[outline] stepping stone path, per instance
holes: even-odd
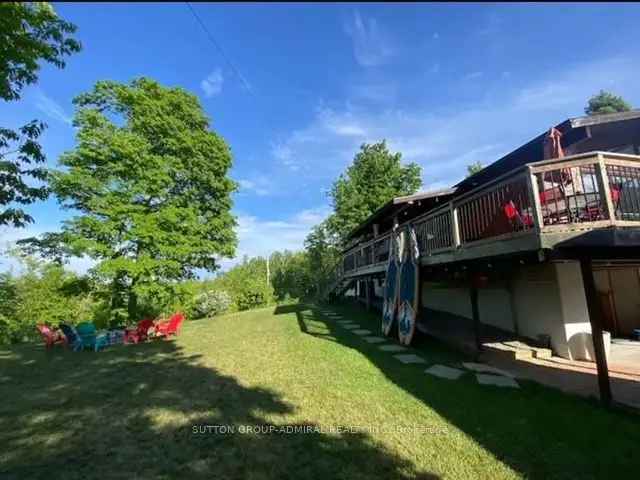
[[[354,330],[359,329],[359,325],[342,325],[342,327],[348,330]]]
[[[450,367],[443,365],[433,365],[433,366],[425,370],[425,373],[438,377],[452,380],[456,380],[465,373],[464,371],[459,369]]]
[[[383,345],[378,347],[380,350],[390,352],[400,352],[405,351],[408,349],[405,347],[400,345],[392,344],[390,345]]]
[[[514,377],[514,375],[508,372],[492,366],[484,364],[479,363],[467,362],[463,362],[462,364],[466,369],[481,373],[489,373],[509,377]]]
[[[426,363],[425,359],[414,354],[400,354],[398,355],[394,355],[394,359],[395,358],[404,364],[419,364]]]
[[[501,376],[485,374],[477,373],[476,378],[479,384],[484,385],[492,385],[501,387],[520,388],[518,383],[514,379],[510,377]]]
[[[363,337],[363,341],[364,340],[367,342],[372,344],[385,342],[385,339],[381,337],[374,336],[371,336],[367,337]]]
[[[355,329],[357,330],[353,330],[353,332],[354,334],[363,336],[366,335],[370,335],[373,333],[369,330],[363,329]]]

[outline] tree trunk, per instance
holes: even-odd
[[[128,303],[127,308],[129,320],[131,322],[135,322],[140,319],[137,318],[138,312],[138,298],[134,288],[137,282],[137,279],[133,279],[129,287],[128,296]]]

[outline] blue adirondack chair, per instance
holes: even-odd
[[[82,342],[82,348],[86,348],[88,347],[92,348],[97,352],[101,348],[107,347],[109,343],[108,336],[104,333],[99,333],[93,323],[87,322],[81,322],[76,326],[76,330]]]
[[[74,327],[66,324],[60,324],[59,327],[61,329],[67,340],[67,344],[75,351],[79,351],[83,349],[83,342],[80,336]]]

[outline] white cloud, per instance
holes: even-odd
[[[6,251],[16,246],[16,242],[19,240],[32,237],[38,237],[44,233],[57,230],[57,226],[52,226],[48,228],[30,225],[24,228],[17,228],[5,226],[0,228],[0,271],[11,271],[18,273],[23,269],[19,261],[7,255]],[[95,261],[85,256],[81,257],[72,257],[64,267],[79,274],[84,274],[95,265]]]
[[[72,116],[67,114],[60,104],[44,93],[40,88],[36,88],[35,93],[35,107],[49,117],[55,120],[59,121],[68,125],[72,125]]]
[[[472,80],[481,78],[483,76],[483,72],[481,71],[477,71],[467,74],[465,77],[466,80]]]
[[[204,92],[207,98],[217,95],[221,93],[224,80],[222,72],[220,68],[217,68],[209,74],[206,78],[202,80],[200,85]]]
[[[345,24],[345,32],[352,38],[354,55],[358,64],[364,67],[369,67],[378,66],[387,63],[396,52],[391,39],[384,29],[380,26],[375,18],[362,18],[359,12],[356,9],[352,19]]]
[[[396,99],[398,90],[395,84],[381,83],[363,83],[355,85],[350,88],[351,93],[355,99],[360,99],[376,103],[391,103]]]
[[[239,183],[241,193],[253,193],[259,196],[265,196],[270,194],[272,190],[272,183],[267,177],[263,176],[259,176],[252,180],[246,179],[242,179],[238,180],[238,185]]]
[[[250,257],[265,256],[275,251],[289,250],[295,251],[303,248],[304,240],[312,227],[324,220],[330,212],[327,205],[315,208],[302,210],[288,218],[278,220],[270,219],[263,219],[247,214],[239,214],[237,231],[238,237],[238,247],[235,259],[225,259],[220,262],[224,271],[236,264],[246,255]]]
[[[629,59],[618,58],[568,66],[563,70],[556,69],[538,81],[516,87],[512,81],[508,90],[501,84],[488,88],[484,97],[473,103],[458,104],[446,110],[438,110],[432,107],[387,108],[360,102],[353,98],[343,106],[321,106],[307,125],[291,132],[279,141],[277,151],[272,151],[274,158],[287,160],[281,165],[295,165],[295,181],[304,176],[317,180],[335,178],[351,161],[363,142],[373,142],[386,139],[391,149],[402,152],[404,161],[415,161],[423,166],[425,185],[451,185],[463,178],[468,164],[479,160],[486,166],[553,125],[569,117],[581,115],[586,99],[601,88],[610,88],[633,102],[640,66]]]

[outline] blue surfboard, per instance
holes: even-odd
[[[394,322],[396,313],[398,289],[399,266],[398,257],[398,235],[394,232],[390,235],[389,256],[385,280],[383,300],[382,328],[382,333],[386,336],[390,336]]]
[[[419,300],[419,249],[415,229],[411,226],[407,226],[405,233],[405,238],[399,275],[398,300],[398,310],[397,314],[399,339],[401,344],[409,345],[413,339],[416,328]]]

